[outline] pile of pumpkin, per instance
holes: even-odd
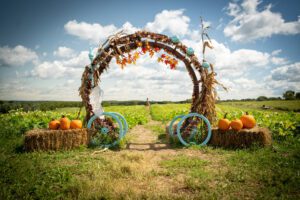
[[[63,116],[62,116],[60,120],[54,119],[53,119],[49,122],[48,127],[49,129],[53,130],[62,129],[60,130],[77,129],[81,129],[82,127],[82,121],[78,119],[77,119],[70,121],[67,117]]]
[[[231,121],[226,118],[227,114],[227,112],[224,116],[224,118],[219,120],[218,123],[218,128],[221,130],[225,131],[230,129],[231,128],[236,131],[238,131],[242,129],[243,128],[250,129],[254,127],[255,127],[256,123],[254,116],[250,115],[246,112],[246,114],[242,115],[240,119],[236,119]]]

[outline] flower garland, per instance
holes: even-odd
[[[115,56],[117,65],[120,65],[121,69],[125,69],[123,68],[128,64],[136,64],[137,59],[139,59],[141,55],[144,55],[148,53],[151,58],[155,55],[153,54],[156,53],[160,52],[161,49],[157,47],[151,47],[149,44],[147,40],[146,39],[145,44],[143,47],[143,43],[139,41],[139,42],[136,43],[140,50],[138,50],[132,53],[128,53],[127,57],[126,55],[125,57],[123,54],[121,59],[119,55]],[[170,69],[175,70],[178,64],[178,60],[169,56],[165,54],[161,54],[159,58],[156,60],[159,62],[166,63],[164,64],[169,65]]]

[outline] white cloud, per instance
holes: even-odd
[[[117,27],[113,26],[115,25],[110,25],[104,26],[100,24],[96,23],[91,24],[84,22],[78,22],[75,20],[74,20],[67,22],[64,26],[65,30],[70,34],[78,37],[84,40],[87,40],[94,44],[98,44],[100,41],[104,40],[109,36],[115,32],[117,31]]]
[[[64,27],[68,34],[76,36],[81,39],[90,41],[93,44],[97,44],[104,41],[107,37],[113,34],[122,29],[127,33],[131,33],[136,32],[139,28],[133,26],[130,22],[126,22],[118,29],[114,24],[106,25],[106,26],[96,23],[91,24],[86,22],[77,22],[75,19],[66,23]],[[182,36],[189,34],[190,30],[189,29],[189,25],[190,19],[182,13],[185,11],[182,9],[177,10],[164,10],[156,15],[153,22],[148,22],[144,28],[150,31],[162,33],[163,32],[169,32],[172,34]],[[211,23],[207,21],[205,24],[208,25]]]
[[[0,66],[21,66],[29,62],[37,62],[38,58],[38,57],[35,51],[32,50],[21,45],[18,45],[13,48],[7,47],[9,46],[0,47]]]
[[[79,79],[83,70],[85,66],[85,65],[89,64],[88,52],[87,51],[83,51],[76,55],[75,55],[71,58],[63,60],[46,61],[39,64],[35,66],[35,68],[31,71],[30,75],[33,76],[45,79],[50,78],[59,78],[67,76],[69,77],[72,76],[73,78],[77,78]]]
[[[282,66],[272,70],[271,72],[271,76],[272,80],[279,81],[286,80],[284,81],[291,82],[298,82],[300,88],[300,62],[299,62],[288,65]]]
[[[284,58],[279,57],[275,57],[275,56],[271,58],[271,62],[276,65],[281,65],[289,63],[288,62],[288,60]]]
[[[282,51],[282,49],[278,49],[271,52],[272,57],[273,56],[275,56],[281,53]]]
[[[184,15],[183,16],[184,9],[179,9],[181,10],[164,10],[156,15],[154,21],[152,22],[148,22],[145,27],[145,29],[153,32],[157,32],[161,33],[167,31],[175,35],[182,35],[180,36],[186,35],[189,31],[189,26],[190,18]]]
[[[129,34],[134,33],[140,29],[136,27],[135,27],[129,22],[128,21],[123,24],[121,29],[125,31],[125,33]]]
[[[107,25],[106,26],[96,23],[91,24],[86,22],[78,22],[75,20],[74,20],[67,22],[64,26],[64,27],[68,34],[76,36],[80,38],[80,39],[87,40],[93,44],[98,44],[105,41],[109,36],[117,32],[122,29],[123,30],[128,34],[136,32],[140,28],[135,27],[129,22],[128,21],[123,24],[122,27],[118,28],[113,24]]]
[[[285,88],[299,88],[299,81],[297,82],[299,71],[299,64],[282,66],[272,70],[270,74],[266,77],[266,73],[276,65],[282,65],[288,61],[280,56],[281,48],[270,53],[249,49],[240,49],[234,50],[222,43],[212,39],[214,50],[207,49],[206,59],[215,64],[215,69],[218,74],[216,79],[230,89],[228,94],[218,87],[218,91],[222,99],[245,98],[255,98],[260,95],[269,96],[273,96],[277,94],[276,92]],[[176,70],[171,70],[165,65],[161,63],[157,63],[157,55],[156,53],[152,59],[147,55],[141,56],[136,65],[129,65],[123,70],[112,60],[108,71],[101,76],[101,86],[105,93],[103,99],[108,100],[114,99],[119,100],[146,99],[147,96],[152,100],[183,100],[191,97],[192,93],[192,82],[182,62]],[[44,79],[39,81],[45,82],[55,79],[56,84],[49,85],[41,89],[35,88],[40,91],[34,93],[36,99],[78,99],[78,88],[80,84],[80,79],[85,65],[89,64],[88,53],[86,50],[76,54],[66,47],[60,47],[53,53],[61,59],[45,61],[37,64],[27,75]],[[194,48],[196,54],[201,61],[201,38],[199,30],[189,29],[189,23],[190,19],[184,15],[184,10],[164,10],[156,15],[154,21],[147,23],[145,27],[150,28],[157,32],[169,33],[180,36],[182,43],[189,47]],[[70,34],[89,41],[94,44],[98,44],[99,40],[104,40],[110,35],[121,29],[125,29],[128,34],[140,30],[129,22],[125,22],[120,28],[113,25],[90,24],[85,22],[78,22],[75,20],[68,22],[65,26],[66,31]],[[242,12],[252,13],[257,12],[257,5],[252,4],[241,6],[231,2],[230,15],[236,18]],[[24,91],[27,91],[27,97],[31,90],[26,90],[27,85],[23,84]],[[21,94],[26,96],[26,93],[19,92],[18,98]],[[18,71],[18,76],[22,78]],[[66,86],[69,89],[65,91]]]
[[[287,35],[300,33],[300,17],[297,21],[285,22],[280,13],[275,13],[271,11],[272,4],[269,4],[266,8],[262,9],[258,8],[261,1],[255,0],[244,0],[240,6],[236,3],[229,3],[227,9],[228,13],[227,14],[233,18],[226,26],[224,29],[225,36],[230,37],[234,41],[243,42],[247,42],[262,38],[270,37],[275,34],[282,34]]]
[[[59,48],[53,52],[53,55],[64,58],[69,58],[74,56],[75,52],[73,49],[63,46],[59,46],[61,47],[57,47]]]

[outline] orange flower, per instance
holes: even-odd
[[[149,54],[151,58],[153,57],[154,53],[154,51],[152,50],[150,50]]]
[[[138,42],[137,45],[138,47],[142,47],[142,42]]]
[[[138,59],[140,55],[138,52],[135,52],[134,55],[134,59]]]

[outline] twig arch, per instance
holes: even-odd
[[[80,89],[79,87],[79,92],[86,110],[86,116],[85,121],[88,121],[94,113],[91,105],[89,96],[93,87],[99,85],[101,73],[108,69],[110,63],[113,57],[117,56],[121,56],[126,53],[128,53],[138,48],[138,43],[142,43],[142,46],[148,45],[152,48],[158,48],[162,49],[167,53],[182,61],[185,65],[193,84],[192,102],[191,105],[190,112],[196,112],[205,116],[211,123],[214,122],[216,114],[215,109],[215,104],[216,94],[213,85],[218,82],[214,79],[215,73],[212,65],[210,63],[210,69],[203,68],[197,57],[192,50],[180,42],[173,39],[165,35],[146,31],[138,31],[133,34],[129,34],[121,37],[117,36],[111,37],[106,45],[99,47],[97,54],[90,65],[86,66],[82,76],[82,81]],[[197,79],[197,72],[199,75],[200,79]]]

